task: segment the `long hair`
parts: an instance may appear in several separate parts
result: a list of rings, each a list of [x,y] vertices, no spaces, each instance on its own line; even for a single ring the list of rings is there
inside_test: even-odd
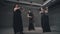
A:
[[[15,4],[14,4],[13,8],[17,7],[16,6],[17,4],[19,8],[19,4],[17,3]]]
[[[14,8],[16,7],[17,4],[19,8],[19,4],[17,3],[13,5],[13,10],[14,12]]]

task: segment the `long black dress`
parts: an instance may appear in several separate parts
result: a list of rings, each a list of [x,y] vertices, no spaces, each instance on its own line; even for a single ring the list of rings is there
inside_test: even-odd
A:
[[[41,13],[41,25],[43,29],[43,32],[51,32],[49,24],[49,18],[48,13]]]
[[[23,29],[22,19],[21,12],[18,8],[15,12],[12,13],[14,13],[13,20],[13,26],[15,34],[18,32],[22,33]]]
[[[32,18],[29,18],[29,26],[28,30],[35,30],[34,25],[33,21],[34,23],[33,19],[33,16],[34,17],[32,13],[29,13],[29,17],[30,15]]]

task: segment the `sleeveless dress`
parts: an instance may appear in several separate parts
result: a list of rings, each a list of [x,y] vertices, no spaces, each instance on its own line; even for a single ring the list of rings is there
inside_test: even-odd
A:
[[[22,21],[21,11],[18,9],[14,12],[12,13],[14,13],[13,18],[13,25],[14,31],[15,33],[20,32],[24,31],[23,30],[23,26]]]
[[[29,13],[29,17],[30,15],[32,18],[29,18],[29,25],[28,30],[35,30],[34,27],[33,19],[33,15],[32,13]]]
[[[48,13],[44,14],[46,13],[41,13],[41,25],[44,33],[45,32],[51,32],[49,24],[49,18]]]

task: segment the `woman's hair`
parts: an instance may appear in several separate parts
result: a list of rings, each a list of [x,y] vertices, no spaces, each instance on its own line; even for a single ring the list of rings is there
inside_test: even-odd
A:
[[[29,14],[29,9],[27,13]]]
[[[17,4],[19,8],[19,4],[17,3],[13,5],[15,6],[13,7],[14,9]]]
[[[37,9],[40,11],[41,11],[41,8]]]
[[[48,10],[48,7],[42,7],[39,9],[41,12],[41,8],[44,10]]]

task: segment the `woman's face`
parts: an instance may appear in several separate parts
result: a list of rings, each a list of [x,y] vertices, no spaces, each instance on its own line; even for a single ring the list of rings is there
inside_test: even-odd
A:
[[[29,9],[29,14],[31,12]]]
[[[18,7],[18,5],[17,3],[15,7]]]
[[[46,9],[43,11],[46,13],[48,13],[48,10]]]

